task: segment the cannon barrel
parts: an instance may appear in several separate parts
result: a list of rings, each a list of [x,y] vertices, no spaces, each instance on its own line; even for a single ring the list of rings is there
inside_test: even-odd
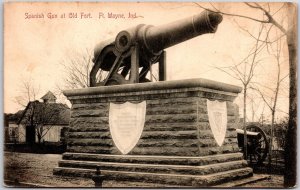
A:
[[[203,12],[194,16],[164,25],[156,27],[152,27],[147,30],[146,35],[146,42],[151,49],[155,52],[162,50],[195,37],[202,34],[215,32],[218,25],[222,20],[222,15],[206,11]]]
[[[164,25],[159,26],[139,25],[133,28],[119,32],[117,36],[115,41],[115,45],[118,50],[122,52],[128,49],[133,43],[137,41],[140,46],[149,53],[158,54],[162,50],[203,34],[208,33],[214,33],[216,30],[218,25],[222,20],[222,15],[208,11],[203,11],[202,13],[183,19]]]

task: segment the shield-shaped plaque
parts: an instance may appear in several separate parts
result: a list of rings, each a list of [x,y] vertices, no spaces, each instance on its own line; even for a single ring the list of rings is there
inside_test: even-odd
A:
[[[134,148],[141,136],[144,127],[146,111],[146,101],[136,104],[128,102],[122,104],[118,104],[110,103],[109,114],[109,122],[110,132],[113,140],[116,146],[122,154],[126,154],[130,152]]]
[[[222,146],[223,143],[226,135],[227,125],[227,111],[226,102],[220,102],[216,100],[214,101],[207,100],[207,109],[210,127],[216,141],[219,146]]]

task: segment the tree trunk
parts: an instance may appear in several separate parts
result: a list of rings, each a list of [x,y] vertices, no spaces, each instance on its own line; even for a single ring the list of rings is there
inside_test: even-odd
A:
[[[36,128],[36,135],[38,142],[36,143],[41,144],[42,135],[40,134],[42,134],[41,131],[41,129],[42,131],[41,126],[37,125]]]
[[[38,144],[41,144],[41,139],[42,137],[39,132],[41,131],[38,131],[40,129],[37,129],[37,136],[38,140]]]
[[[296,157],[297,145],[296,137],[297,133],[297,39],[297,5],[292,3],[288,3],[288,16],[289,22],[287,34],[287,39],[289,55],[289,67],[290,65],[289,72],[290,85],[289,104],[289,117],[288,128],[286,137],[285,160],[285,165],[284,186],[287,187],[293,187],[296,185],[297,173],[296,168],[297,170],[297,161]]]
[[[273,145],[274,131],[274,125],[275,115],[275,111],[274,106],[272,111],[271,109],[272,114],[271,119],[272,119],[271,124],[270,134],[270,138],[269,143],[270,143],[269,150],[268,163],[270,168],[268,169],[272,170],[271,164],[272,160],[272,155],[273,157],[272,152],[273,154],[272,149]]]
[[[247,160],[247,138],[246,123],[246,100],[247,90],[247,86],[244,85],[244,97],[243,102],[244,100],[243,104],[244,102],[244,108],[243,112],[244,116],[243,120],[244,136],[244,149],[243,147],[244,153],[244,159]]]

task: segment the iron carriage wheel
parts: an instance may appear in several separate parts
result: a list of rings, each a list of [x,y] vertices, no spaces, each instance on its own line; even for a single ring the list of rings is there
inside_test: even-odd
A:
[[[266,133],[259,127],[255,125],[250,125],[246,127],[246,130],[250,132],[255,132],[259,134],[254,138],[249,138],[247,139],[248,143],[247,144],[248,160],[250,160],[250,163],[254,162],[258,165],[263,164],[268,154],[269,148],[269,142]]]

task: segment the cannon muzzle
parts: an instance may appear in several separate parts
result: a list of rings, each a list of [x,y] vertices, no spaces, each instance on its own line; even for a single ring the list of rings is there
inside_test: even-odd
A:
[[[222,15],[206,11],[205,11],[200,14],[165,25],[154,27],[149,28],[146,32],[146,38],[145,42],[149,47],[152,51],[157,52],[185,41],[200,35],[207,33],[214,33],[216,30],[218,25],[222,20]]]

